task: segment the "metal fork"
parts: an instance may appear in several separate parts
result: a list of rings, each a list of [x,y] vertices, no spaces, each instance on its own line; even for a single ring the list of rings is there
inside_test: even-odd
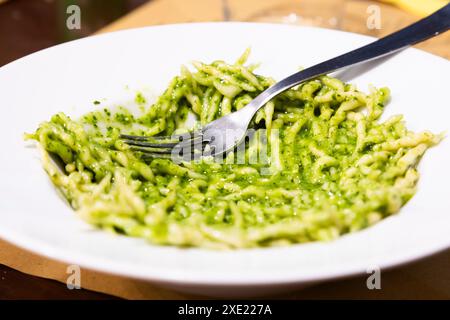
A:
[[[263,107],[266,103],[279,94],[301,83],[346,67],[388,55],[447,31],[450,27],[450,3],[431,15],[407,27],[374,42],[291,75],[265,90],[244,107],[237,111],[229,114],[209,123],[200,129],[183,135],[176,135],[168,137],[153,137],[122,135],[122,139],[135,150],[142,152],[144,158],[172,158],[180,156],[188,160],[197,155],[205,155],[218,156],[228,152],[244,140],[250,123],[256,112]]]

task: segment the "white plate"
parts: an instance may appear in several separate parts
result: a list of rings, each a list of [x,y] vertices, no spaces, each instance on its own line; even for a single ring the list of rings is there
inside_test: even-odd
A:
[[[426,154],[420,166],[421,177],[418,193],[399,213],[366,230],[345,236],[334,242],[302,244],[284,248],[259,249],[218,252],[209,250],[154,246],[142,240],[114,235],[92,228],[80,220],[58,195],[41,166],[37,150],[22,141],[22,132],[32,132],[39,123],[61,110],[75,117],[96,107],[91,101],[102,100],[107,106],[132,99],[137,89],[150,88],[152,92],[160,92],[174,75],[178,74],[180,66],[193,60],[210,61],[217,59],[234,61],[248,46],[252,46],[251,62],[263,62],[258,72],[278,78],[293,72],[300,66],[308,66],[369,42],[371,38],[353,34],[322,29],[265,24],[228,23],[170,25],[131,30],[92,37],[46,49],[0,68],[0,102],[2,114],[0,133],[2,148],[0,155],[0,237],[36,253],[85,268],[142,279],[181,290],[203,294],[240,296],[271,293],[319,281],[361,273],[374,266],[384,268],[408,262],[450,247],[450,193],[448,185],[450,178],[450,139],[445,140]],[[448,78],[450,63],[446,60],[411,48],[351,80],[365,91],[369,84],[391,87],[393,97],[385,114],[403,113],[410,128],[417,130],[430,129],[437,133],[448,129],[450,114]]]

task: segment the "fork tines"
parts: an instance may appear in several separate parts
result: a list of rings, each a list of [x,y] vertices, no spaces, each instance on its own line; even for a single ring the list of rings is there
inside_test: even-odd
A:
[[[170,158],[173,156],[179,156],[184,157],[189,156],[195,152],[201,145],[201,134],[198,132],[190,132],[182,135],[164,136],[149,136],[121,135],[120,138],[134,150],[142,153],[141,159],[160,158]]]

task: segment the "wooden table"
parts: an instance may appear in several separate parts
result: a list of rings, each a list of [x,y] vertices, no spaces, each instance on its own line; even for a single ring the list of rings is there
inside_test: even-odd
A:
[[[334,16],[337,20],[333,27],[348,31],[356,32],[380,37],[415,21],[417,17],[396,8],[370,1],[355,0],[190,0],[154,0],[100,31],[107,32],[150,25],[182,22],[215,21],[233,20],[238,21],[267,21],[271,22],[290,21],[305,23],[326,26]],[[83,288],[110,294],[106,295],[86,290],[67,290],[66,286],[55,281],[29,276],[34,275],[63,282],[67,280],[66,265],[27,252],[7,243],[0,241],[0,262],[30,275],[23,274],[9,268],[0,266],[0,298],[80,298],[97,299],[112,298],[112,295],[127,298],[169,299],[198,298],[161,289],[144,282],[84,270],[82,270]],[[431,299],[450,299],[450,249],[427,259],[390,271],[382,270],[382,290],[368,290],[366,286],[366,276],[360,276],[349,279],[329,282],[296,292],[272,298],[303,299],[323,298],[328,299],[340,298],[395,299],[414,298]],[[417,47],[450,59],[450,32],[423,43]],[[369,30],[366,25],[368,5],[378,4],[381,10],[382,26],[380,30]],[[339,7],[330,5],[331,1],[339,2]],[[320,15],[327,18],[320,21]]]

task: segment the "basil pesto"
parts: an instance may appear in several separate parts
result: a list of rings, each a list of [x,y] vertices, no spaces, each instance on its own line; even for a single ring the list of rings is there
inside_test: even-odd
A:
[[[189,114],[195,114],[199,126],[243,107],[262,91],[274,83],[272,79],[254,73],[255,65],[246,65],[247,52],[233,65],[218,60],[208,64],[195,62],[196,73],[183,67],[156,102],[150,105],[142,94],[136,95],[135,104],[145,106],[145,111],[139,116],[122,107],[114,109],[103,108],[89,113],[76,121],[61,112],[40,125],[36,132],[25,136],[37,141],[43,150],[44,167],[53,182],[63,193],[81,218],[96,226],[130,236],[141,237],[157,244],[219,248],[239,248],[289,244],[334,239],[344,234],[365,228],[397,212],[414,195],[419,175],[416,167],[425,151],[439,142],[442,136],[427,132],[415,133],[408,130],[399,114],[381,123],[379,119],[389,99],[389,90],[370,88],[369,94],[358,91],[354,85],[326,76],[307,82],[280,95],[258,112],[251,127],[268,133],[268,163],[235,163],[236,152],[230,152],[222,163],[208,157],[196,162],[177,163],[169,159],[154,159],[146,160],[119,139],[119,134],[168,135],[188,129],[186,120]],[[47,151],[55,154],[65,163],[65,172],[61,172],[50,160]],[[244,153],[247,158],[259,147],[251,140]]]

